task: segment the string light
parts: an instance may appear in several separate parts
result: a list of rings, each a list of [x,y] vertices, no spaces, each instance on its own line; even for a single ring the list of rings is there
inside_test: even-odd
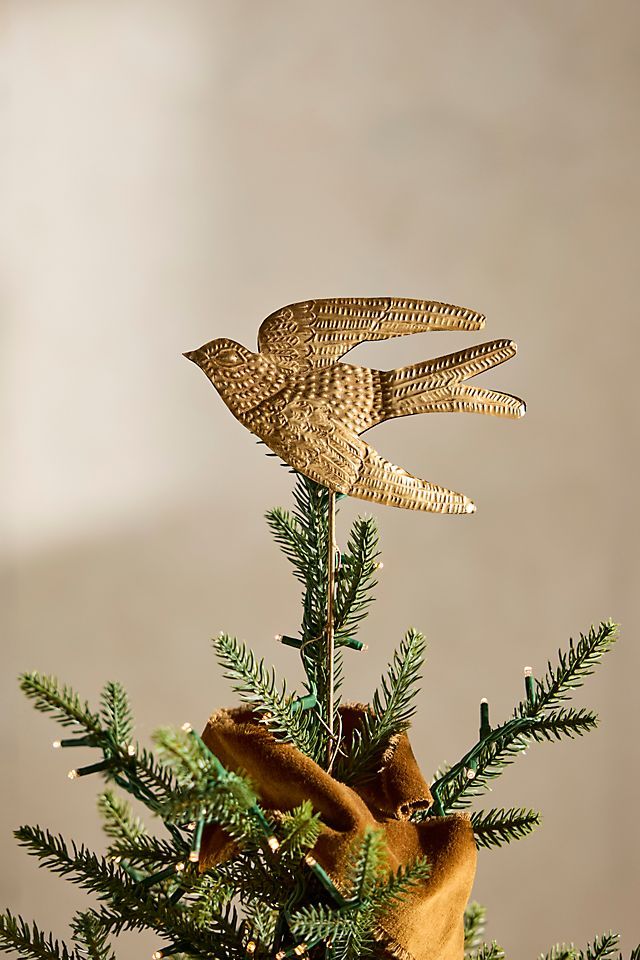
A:
[[[126,752],[129,757],[134,757],[136,754],[136,748],[134,744],[128,744],[126,748]]]
[[[465,772],[466,776],[468,780],[473,780],[476,776],[476,770],[472,767],[468,767]]]
[[[491,728],[489,718],[489,704],[487,698],[483,698],[480,702],[480,723],[479,736],[481,740],[489,736],[491,732]]]
[[[524,669],[524,676],[526,696],[529,703],[533,703],[535,699],[535,683],[533,675],[533,670],[531,666],[526,666]]]
[[[278,642],[283,644],[283,645],[292,647],[298,649],[302,646],[302,640],[298,638],[280,634],[276,634],[274,639]]]
[[[382,570],[384,567],[384,563],[381,561],[374,564],[374,569],[377,570]]]
[[[62,745],[61,741],[59,740],[54,740],[52,743],[52,748],[55,749],[60,749]]]
[[[246,954],[252,957],[256,950],[256,943],[254,940],[250,940],[246,946]]]
[[[317,705],[317,697],[313,694],[308,694],[292,701],[290,705],[293,712],[297,712],[300,710],[305,710],[310,709]]]
[[[280,847],[280,843],[276,837],[272,835],[267,839],[267,844],[270,850],[274,853],[278,851]]]
[[[183,723],[181,727],[181,730],[186,733],[190,733],[194,731],[191,724],[187,721],[187,722]]]
[[[176,873],[180,873],[184,871],[187,865],[183,862],[178,862],[175,866],[175,871]]]
[[[79,777],[79,773],[77,769],[71,769],[70,771],[69,769],[67,776],[70,780],[74,780],[78,778]]]

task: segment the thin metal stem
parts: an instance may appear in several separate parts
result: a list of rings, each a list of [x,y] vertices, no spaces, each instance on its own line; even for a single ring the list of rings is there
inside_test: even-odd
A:
[[[326,703],[326,720],[328,729],[327,752],[327,768],[330,769],[334,750],[334,671],[335,649],[334,626],[335,574],[335,545],[336,495],[334,491],[328,489],[328,531],[327,554],[327,612],[326,635],[326,680],[327,684]]]

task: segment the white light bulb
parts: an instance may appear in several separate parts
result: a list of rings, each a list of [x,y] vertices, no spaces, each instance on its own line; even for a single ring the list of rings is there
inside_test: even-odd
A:
[[[183,732],[188,733],[192,732],[192,725],[188,722],[186,722],[182,724],[181,729]]]
[[[54,740],[52,743],[52,747],[53,749],[57,749],[61,748],[61,741],[59,740]]]
[[[74,780],[78,778],[79,776],[78,771],[75,769],[70,769],[67,775],[70,780]]]
[[[525,666],[524,669],[524,677],[528,677],[532,676],[533,672],[533,670],[531,666]]]

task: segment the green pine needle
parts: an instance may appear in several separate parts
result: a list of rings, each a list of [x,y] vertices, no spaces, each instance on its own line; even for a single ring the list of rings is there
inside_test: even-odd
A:
[[[107,728],[116,744],[123,746],[128,746],[133,732],[133,719],[126,692],[119,682],[108,682],[103,689],[101,697],[101,715],[103,724]]]
[[[292,743],[302,752],[313,757],[317,745],[309,715],[311,711],[295,711],[285,683],[278,689],[275,670],[268,671],[263,660],[257,660],[252,651],[235,638],[223,633],[212,641],[219,661],[225,670],[224,676],[232,681],[234,691],[261,716],[268,715],[268,727],[279,740]]]
[[[520,808],[511,808],[507,810],[501,809],[493,809],[486,812],[481,810],[471,814],[471,820],[477,847],[498,847],[524,837],[531,833],[540,824],[540,815],[537,811]]]
[[[583,952],[583,960],[605,960],[614,956],[619,940],[619,936],[613,932],[609,932],[595,939],[592,943],[587,946],[586,951]]]
[[[371,712],[364,715],[360,725],[354,732],[351,748],[346,758],[339,756],[335,772],[336,778],[347,784],[362,783],[374,778],[379,769],[383,754],[393,737],[406,730],[415,711],[415,699],[417,695],[426,644],[423,635],[414,630],[409,630],[395,652],[379,689],[374,693]]]
[[[306,800],[290,811],[283,814],[278,825],[278,834],[281,845],[281,851],[300,857],[307,850],[311,849],[315,844],[321,832],[320,815],[313,812],[313,807],[310,800]]]
[[[464,937],[465,959],[481,945],[486,923],[486,910],[483,906],[473,900],[465,909],[464,918]]]
[[[570,697],[575,689],[583,685],[587,677],[591,675],[602,658],[612,647],[618,637],[618,625],[610,620],[600,622],[599,627],[591,627],[587,634],[581,634],[577,644],[570,638],[567,652],[558,650],[558,662],[555,666],[549,661],[546,675],[537,681],[533,704],[523,700],[516,708],[516,715],[531,715],[557,706]]]
[[[39,712],[51,714],[55,720],[64,727],[78,727],[90,734],[99,734],[102,728],[99,716],[91,711],[87,701],[81,701],[77,693],[70,687],[66,685],[60,686],[57,678],[40,674],[36,672],[22,674],[19,679],[20,688],[25,695],[34,702],[34,706]]]
[[[469,806],[473,797],[481,795],[487,788],[490,781],[504,772],[507,766],[526,750],[531,741],[551,740],[582,735],[595,728],[598,719],[596,714],[586,709],[566,707],[562,705],[576,687],[581,685],[615,641],[618,628],[610,621],[605,621],[597,628],[593,628],[575,644],[570,640],[568,652],[559,654],[557,667],[549,665],[547,676],[537,684],[533,700],[525,699],[516,706],[512,719],[492,729],[486,737],[475,744],[460,761],[449,768],[433,783],[431,789],[436,801],[431,811],[416,813],[415,820],[424,819],[425,815],[439,815]]]
[[[17,953],[21,957],[31,960],[74,960],[74,955],[64,943],[56,939],[50,934],[45,934],[40,930],[35,922],[28,924],[21,916],[15,916],[9,911],[0,914],[0,951]]]
[[[539,956],[539,960],[578,960],[582,956],[581,951],[572,944],[557,944],[547,953]]]
[[[121,842],[127,841],[134,842],[141,836],[146,833],[144,826],[139,818],[134,817],[129,803],[115,794],[112,790],[107,790],[98,796],[98,808],[102,818],[104,832],[110,839]]]
[[[72,923],[72,928],[74,932],[74,940],[76,944],[76,955],[79,960],[115,960],[115,955],[108,940],[108,932],[95,912],[87,911],[76,915]]]
[[[335,615],[335,634],[338,641],[343,637],[354,637],[362,621],[366,618],[369,607],[374,600],[373,591],[377,585],[376,572],[378,568],[379,546],[379,535],[376,523],[372,518],[359,517],[354,522],[344,551],[341,558],[341,565],[337,575]]]
[[[366,829],[361,839],[356,840],[351,852],[350,863],[350,875],[351,897],[360,901],[368,899],[386,862],[387,856],[386,844],[383,831],[379,829]]]

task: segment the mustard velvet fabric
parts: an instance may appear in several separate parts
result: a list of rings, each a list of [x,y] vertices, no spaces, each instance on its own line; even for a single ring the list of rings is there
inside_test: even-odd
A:
[[[430,877],[412,890],[402,902],[394,905],[380,922],[377,934],[384,955],[401,960],[462,960],[464,953],[463,916],[475,875],[476,849],[471,823],[465,814],[429,818],[418,824],[408,819],[413,811],[428,808],[432,802],[430,790],[419,770],[406,733],[396,737],[386,752],[377,778],[361,786],[351,787],[339,782],[291,744],[279,742],[248,708],[222,709],[211,717],[202,735],[204,742],[230,771],[246,773],[254,784],[264,809],[285,812],[308,798],[322,818],[323,830],[312,853],[338,887],[342,887],[351,844],[367,827],[382,829],[387,843],[389,870],[411,863],[419,856],[426,856],[431,865]],[[234,846],[222,829],[212,823],[204,831],[200,865],[205,869],[233,856]],[[341,707],[343,732],[347,741],[364,708],[358,704]]]

